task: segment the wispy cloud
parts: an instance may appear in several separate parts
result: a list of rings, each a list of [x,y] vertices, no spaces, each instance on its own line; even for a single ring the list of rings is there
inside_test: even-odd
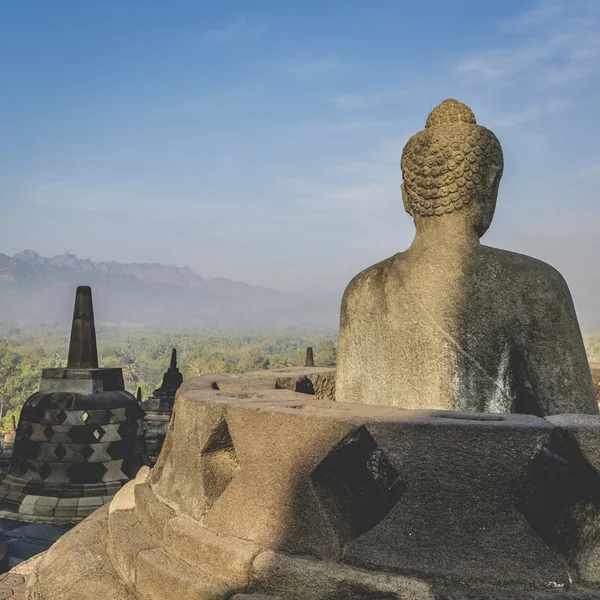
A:
[[[531,105],[520,110],[500,115],[489,115],[486,120],[486,125],[492,128],[506,128],[513,127],[534,121],[549,115],[561,112],[572,106],[572,101],[564,99],[551,99],[541,104]]]
[[[269,28],[269,24],[263,21],[259,22],[250,21],[245,17],[241,16],[236,19],[226,26],[222,28],[203,31],[200,35],[200,42],[207,45],[219,45],[242,41],[251,41],[259,39],[266,33]]]
[[[148,188],[142,185],[130,185],[123,183],[99,183],[76,178],[65,179],[41,183],[32,187],[26,197],[29,201],[58,209],[103,214],[117,213],[122,214],[136,214],[143,210],[146,214],[169,218],[169,211],[162,210],[172,201],[172,193]],[[206,196],[214,192],[212,186],[199,184],[192,188],[187,189],[185,194],[178,194],[178,203],[180,207],[185,208],[193,207],[198,204],[198,199]]]
[[[525,77],[528,82],[545,87],[560,86],[585,77],[597,77],[600,73],[600,4],[595,0],[540,0],[514,18],[506,21],[500,26],[500,31],[506,38],[504,46],[463,59],[456,66],[456,72],[474,82],[486,81],[491,82],[514,83]]]
[[[362,93],[346,93],[337,95],[329,99],[329,102],[340,108],[347,109],[363,109],[376,107],[395,100],[404,95],[406,91],[388,91],[384,92],[366,94]]]
[[[119,190],[109,185],[102,185],[93,187],[82,184],[79,180],[73,178],[47,182],[34,186],[29,195],[29,199],[34,202],[58,208],[71,209],[93,212],[100,212],[104,213],[117,212],[119,206],[124,207],[127,203],[128,194],[123,190]]]
[[[600,179],[600,161],[598,164],[592,165],[585,168],[581,170],[579,174],[581,178],[588,179]]]
[[[298,81],[307,81],[325,76],[347,72],[351,66],[346,62],[337,58],[328,57],[330,58],[302,59],[294,59],[286,61],[283,65],[283,68],[286,73]]]
[[[401,177],[399,163],[400,151],[406,141],[401,139],[380,140],[375,151],[370,153],[362,160],[343,160],[324,166],[320,175],[285,178],[278,181],[279,193],[303,209],[298,214],[310,214],[314,220],[327,221],[338,223],[340,219],[362,228],[366,226],[372,228],[385,227],[389,217],[402,211],[400,188]]]

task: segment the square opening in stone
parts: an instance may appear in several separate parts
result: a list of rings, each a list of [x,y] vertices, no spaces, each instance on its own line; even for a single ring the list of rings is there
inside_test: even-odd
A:
[[[327,514],[330,521],[344,541],[352,540],[373,528],[388,514],[403,494],[406,487],[405,483],[365,427],[361,426],[342,440],[316,468],[311,475],[314,487]]]

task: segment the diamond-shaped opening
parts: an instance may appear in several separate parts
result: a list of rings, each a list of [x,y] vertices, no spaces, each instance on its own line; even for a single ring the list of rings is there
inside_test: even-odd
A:
[[[58,460],[62,461],[68,452],[65,449],[62,445],[58,445],[54,450],[54,453]]]
[[[201,452],[203,465],[202,472],[203,483],[208,505],[212,505],[222,494],[230,483],[239,467],[239,463],[226,421],[222,421],[212,434]]]
[[[47,439],[50,440],[51,440],[54,434],[54,430],[52,426],[48,425],[44,430],[44,434]]]
[[[407,486],[365,427],[361,426],[344,438],[316,468],[311,475],[314,487],[327,514],[330,521],[344,541],[349,541],[367,532],[380,522],[392,509],[404,492]]]
[[[556,432],[548,447],[543,447],[530,463],[516,499],[515,506],[536,533],[549,547],[570,559],[578,555],[581,548],[586,546],[588,534],[585,524],[590,514],[596,514],[598,501],[600,497],[600,475],[584,456],[578,443],[574,438]]]
[[[59,424],[63,424],[64,422],[67,418],[67,416],[64,411],[59,411],[56,416],[56,419]]]
[[[94,454],[94,450],[89,445],[85,445],[81,451],[80,452],[83,458],[87,461]]]
[[[88,412],[86,410],[81,416],[81,420],[85,422],[86,424],[90,417],[90,416]]]
[[[39,470],[39,474],[42,480],[44,480],[52,473],[52,469],[49,464],[46,461]]]
[[[99,440],[104,436],[106,432],[105,431],[102,427],[98,427],[94,430],[93,434],[96,439]]]

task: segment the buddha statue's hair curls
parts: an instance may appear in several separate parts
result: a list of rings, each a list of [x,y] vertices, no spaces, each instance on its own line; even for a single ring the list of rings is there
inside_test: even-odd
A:
[[[412,213],[424,216],[438,216],[452,212],[479,198],[483,200],[490,192],[487,177],[490,166],[501,175],[503,168],[503,155],[501,146],[495,135],[485,127],[476,124],[475,116],[469,107],[453,99],[444,101],[429,114],[425,129],[410,138],[403,150],[401,164],[406,196]]]

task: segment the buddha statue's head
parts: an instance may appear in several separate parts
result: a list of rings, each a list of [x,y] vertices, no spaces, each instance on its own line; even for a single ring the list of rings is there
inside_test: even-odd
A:
[[[425,128],[410,138],[403,150],[401,164],[403,179],[402,192],[405,209],[414,219],[418,228],[420,219],[442,217],[459,211],[472,222],[477,234],[481,237],[490,225],[494,214],[499,184],[503,170],[503,155],[500,143],[491,131],[477,124],[474,114],[468,106],[449,98],[435,108],[428,116]]]

